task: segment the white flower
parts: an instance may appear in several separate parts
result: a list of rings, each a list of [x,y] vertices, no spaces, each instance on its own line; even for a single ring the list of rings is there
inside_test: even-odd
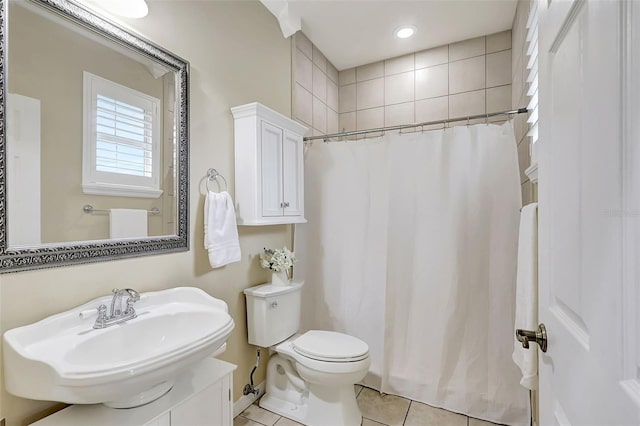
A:
[[[285,247],[281,249],[269,249],[265,248],[263,253],[260,254],[260,263],[262,267],[277,272],[286,272],[289,276],[289,270],[297,259],[295,258],[295,254]]]

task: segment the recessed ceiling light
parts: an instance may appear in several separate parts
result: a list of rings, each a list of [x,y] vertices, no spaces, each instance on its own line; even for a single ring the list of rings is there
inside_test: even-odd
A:
[[[416,28],[413,26],[402,26],[395,30],[395,35],[397,38],[404,39],[411,37],[416,32]]]

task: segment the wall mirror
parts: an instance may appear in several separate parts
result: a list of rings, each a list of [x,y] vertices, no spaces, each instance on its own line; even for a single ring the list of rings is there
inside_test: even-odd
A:
[[[0,273],[153,254],[188,250],[188,62],[96,14],[78,3],[65,0],[1,0],[0,55],[0,175]]]

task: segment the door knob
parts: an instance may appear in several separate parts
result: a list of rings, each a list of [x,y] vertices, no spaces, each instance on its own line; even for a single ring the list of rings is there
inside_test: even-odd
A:
[[[542,352],[546,352],[547,348],[547,336],[545,324],[541,323],[538,327],[536,331],[532,331],[519,329],[516,330],[516,337],[518,341],[522,343],[523,348],[528,349],[529,347],[529,342],[534,342],[538,344]]]

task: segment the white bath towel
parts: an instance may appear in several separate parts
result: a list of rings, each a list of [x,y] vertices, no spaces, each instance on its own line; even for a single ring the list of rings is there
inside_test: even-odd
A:
[[[209,260],[212,268],[220,267],[230,263],[241,261],[241,254],[238,235],[234,205],[230,195],[226,192],[217,193],[208,191],[205,201],[204,214],[204,245],[208,252]]]
[[[148,237],[148,214],[147,210],[137,209],[110,209],[110,238],[114,239],[123,238],[133,238]]]
[[[534,343],[530,343],[530,349],[524,349],[521,344],[515,337],[515,329],[536,330],[538,326],[538,287],[537,264],[537,242],[538,238],[537,215],[537,203],[532,203],[522,209],[520,221],[517,264],[516,293],[516,304],[513,360],[522,372],[521,385],[529,389],[537,389],[538,361],[538,346]]]

